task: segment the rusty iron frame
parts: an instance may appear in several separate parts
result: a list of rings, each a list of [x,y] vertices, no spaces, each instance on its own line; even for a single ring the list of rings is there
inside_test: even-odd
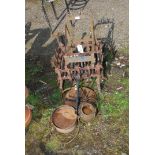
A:
[[[96,78],[96,82],[99,93],[101,90],[100,84],[102,79],[104,79],[103,74],[103,67],[102,63],[103,63],[102,43],[96,39],[95,34],[95,30],[94,21],[91,15],[90,20],[90,27],[89,29],[90,35],[87,36],[87,38],[81,39],[77,39],[74,35],[74,27],[73,22],[80,19],[85,19],[83,15],[80,15],[76,17],[70,14],[68,14],[67,18],[67,22],[65,25],[65,36],[67,40],[67,45],[62,44],[59,39],[59,36],[63,34],[59,33],[56,36],[59,46],[56,50],[56,52],[55,57],[59,57],[59,60],[58,65],[55,65],[55,71],[58,75],[57,79],[59,84],[59,88],[63,91],[63,84],[65,80],[68,80],[73,82],[75,81],[74,76],[78,75],[80,76],[80,80],[82,80],[90,78]],[[82,47],[86,50],[82,53],[74,53],[76,50],[77,45],[82,45]]]

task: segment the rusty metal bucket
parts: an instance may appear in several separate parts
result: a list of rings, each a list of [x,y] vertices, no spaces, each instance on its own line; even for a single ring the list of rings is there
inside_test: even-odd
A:
[[[93,103],[95,103],[97,99],[97,95],[95,91],[92,89],[88,87],[82,87],[80,90],[81,98],[81,102],[86,102],[95,104]]]
[[[65,89],[62,93],[62,95],[64,102],[63,100],[64,104],[64,105],[68,105],[73,107],[76,108],[77,107],[76,98],[77,96],[76,91],[74,87],[69,88]]]
[[[32,117],[32,113],[31,109],[27,106],[25,106],[25,127],[27,128],[29,125],[31,121]]]
[[[67,105],[71,106],[75,108],[77,107],[76,99],[77,95],[77,93],[75,89],[75,87],[73,87],[65,89],[62,93],[63,101],[64,99],[64,104]],[[97,96],[95,91],[92,89],[88,87],[83,87],[79,89],[80,95],[80,102],[84,102],[95,103],[96,101]]]
[[[97,110],[96,109],[95,105],[87,102],[83,102],[82,104],[81,102],[78,112],[80,116],[80,119],[87,122],[91,121],[94,117],[95,118]]]
[[[72,131],[73,131],[77,124],[77,114],[75,113],[75,109],[72,107],[67,105],[63,105],[59,107],[52,113],[52,114],[50,122],[53,123],[53,124],[58,132],[63,133],[68,133]]]

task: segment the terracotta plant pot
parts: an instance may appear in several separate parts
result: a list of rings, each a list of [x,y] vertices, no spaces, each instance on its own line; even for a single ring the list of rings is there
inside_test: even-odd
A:
[[[31,109],[27,106],[25,106],[25,127],[27,128],[29,125],[31,121],[32,117],[32,113]]]
[[[79,107],[78,114],[79,112],[80,119],[82,119],[84,121],[88,122],[92,120],[94,117],[95,119],[96,114],[96,110],[97,112],[95,105],[94,105],[90,103],[84,102],[85,103],[81,103]]]
[[[51,120],[51,124],[52,122],[58,132],[63,133],[68,133],[72,131],[73,131],[76,126],[77,122],[77,114],[75,113],[75,109],[72,107],[67,105],[63,105],[59,107],[52,113]]]
[[[75,108],[77,107],[76,98],[77,96],[76,91],[74,87],[69,88],[65,89],[62,93],[63,101],[64,99],[64,104],[67,105],[71,106]]]

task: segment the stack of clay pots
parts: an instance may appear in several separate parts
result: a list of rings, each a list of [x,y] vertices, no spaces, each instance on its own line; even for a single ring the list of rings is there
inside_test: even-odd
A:
[[[97,113],[95,102],[96,104],[96,94],[94,90],[90,88],[86,87],[83,87],[79,89],[80,99],[78,106],[76,101],[77,97],[77,92],[75,87],[71,87],[63,91],[62,96],[64,105],[61,106],[56,109],[52,114],[51,119],[51,124],[52,122],[58,132],[64,133],[68,133],[74,130],[78,122],[78,118],[83,121],[89,122],[90,121],[96,116],[96,111]]]

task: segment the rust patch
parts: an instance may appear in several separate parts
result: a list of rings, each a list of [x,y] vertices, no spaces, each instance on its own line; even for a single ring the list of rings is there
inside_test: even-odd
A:
[[[89,115],[92,113],[91,107],[88,105],[87,105],[83,107],[82,110],[84,114]]]

